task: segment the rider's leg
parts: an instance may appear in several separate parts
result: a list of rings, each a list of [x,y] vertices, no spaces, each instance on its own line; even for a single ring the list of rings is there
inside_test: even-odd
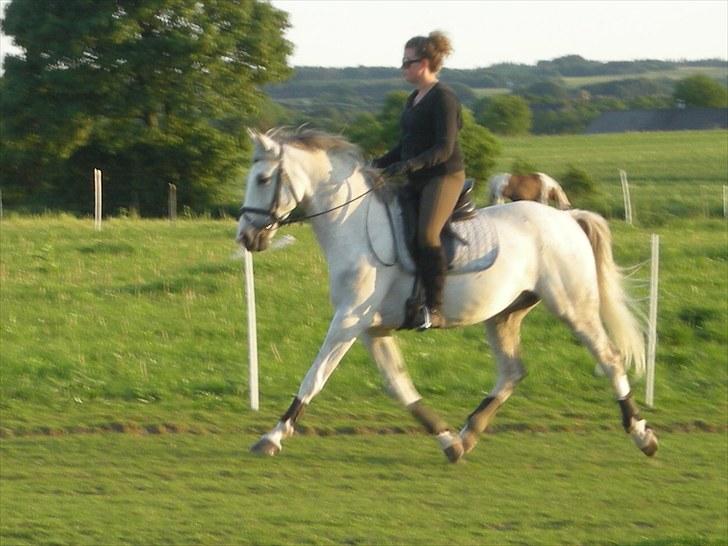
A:
[[[434,326],[441,326],[443,322],[440,312],[446,271],[446,260],[442,249],[440,236],[443,228],[450,217],[462,190],[465,178],[464,171],[430,180],[423,188],[421,193],[418,226],[418,254],[417,265],[424,284],[426,299],[426,311],[418,328],[424,329]]]

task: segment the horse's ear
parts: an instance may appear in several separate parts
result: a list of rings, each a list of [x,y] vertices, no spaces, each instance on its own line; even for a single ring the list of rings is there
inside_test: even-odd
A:
[[[253,129],[246,127],[246,131],[248,135],[255,145],[256,144],[257,144],[259,136],[259,133]]]
[[[250,128],[245,128],[254,145],[256,150],[266,155],[271,155],[278,156],[280,153],[280,144],[268,136]]]
[[[273,139],[266,135],[262,134],[257,134],[257,137],[255,141],[256,145],[264,152],[277,157],[280,153],[280,144]]]

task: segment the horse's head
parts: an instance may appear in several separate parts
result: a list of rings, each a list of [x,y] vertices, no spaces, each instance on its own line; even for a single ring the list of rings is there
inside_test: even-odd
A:
[[[301,202],[302,197],[298,195],[288,174],[286,167],[287,154],[285,145],[267,134],[261,134],[251,130],[247,130],[254,144],[253,162],[248,175],[244,202],[241,211],[236,240],[250,251],[260,251],[266,249],[279,226]]]

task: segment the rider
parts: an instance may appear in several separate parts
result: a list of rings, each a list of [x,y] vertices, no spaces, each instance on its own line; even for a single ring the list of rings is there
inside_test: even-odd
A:
[[[417,319],[417,329],[440,327],[443,323],[441,310],[446,268],[446,261],[441,244],[441,232],[452,213],[464,184],[465,177],[463,161],[458,141],[458,132],[462,127],[461,106],[453,90],[437,79],[444,60],[453,50],[449,38],[436,30],[427,36],[412,37],[405,45],[401,68],[406,81],[417,87],[407,99],[400,121],[400,141],[393,149],[374,161],[374,166],[384,169],[384,174],[390,176],[406,174],[410,186],[419,196],[419,212],[416,262],[425,288],[426,306]]]

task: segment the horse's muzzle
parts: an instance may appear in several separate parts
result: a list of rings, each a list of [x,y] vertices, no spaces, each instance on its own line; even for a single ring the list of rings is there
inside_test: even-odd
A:
[[[252,252],[262,251],[268,248],[273,235],[277,231],[275,227],[258,228],[247,222],[241,217],[239,222],[238,231],[236,237],[236,241],[248,250]]]

